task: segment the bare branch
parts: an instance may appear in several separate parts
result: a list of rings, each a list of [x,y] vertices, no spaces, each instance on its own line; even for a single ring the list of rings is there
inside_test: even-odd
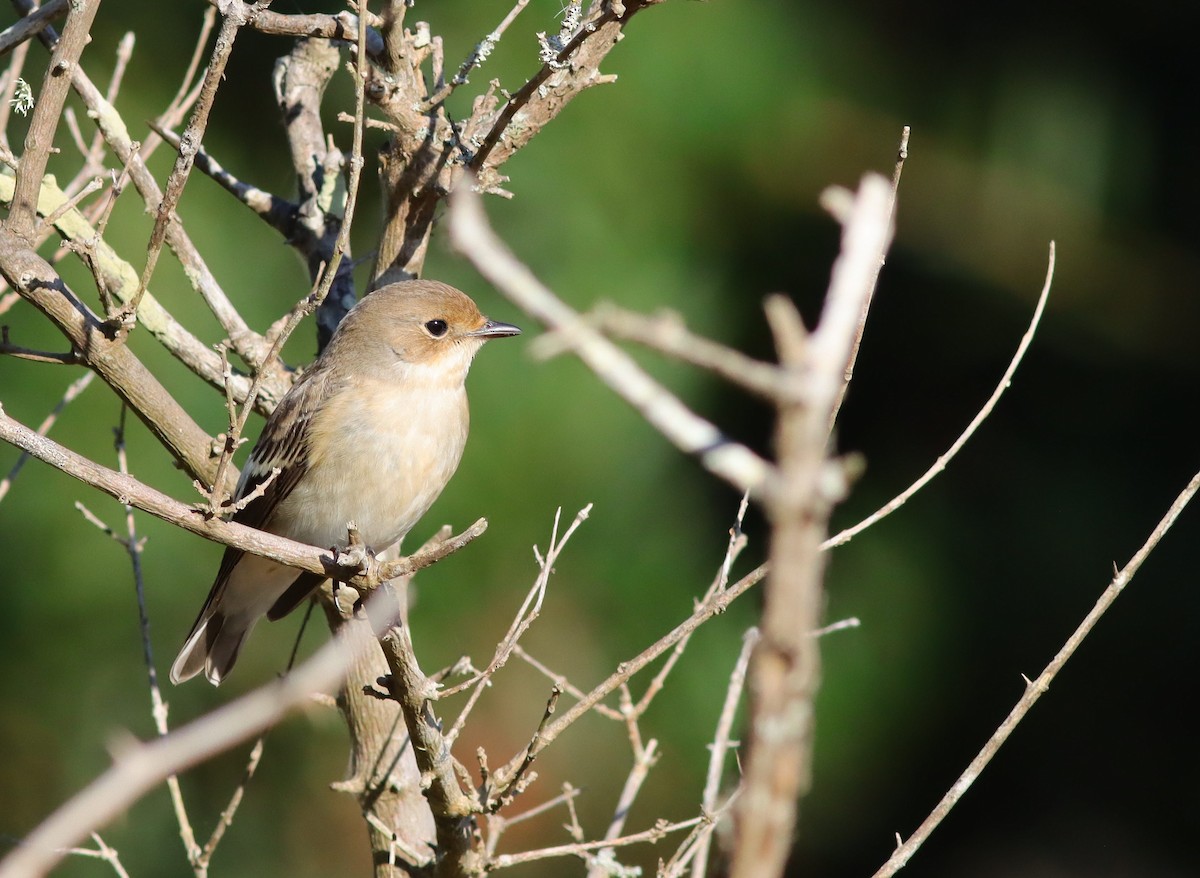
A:
[[[155,209],[155,222],[147,248],[147,259],[134,298],[123,308],[123,317],[130,318],[137,313],[139,302],[146,289],[153,274],[167,234],[168,226],[175,220],[174,213],[187,181],[214,102],[218,85],[221,81],[238,32],[246,20],[235,14],[236,7],[226,8],[222,26],[218,34],[211,57],[206,69],[198,100],[182,137],[177,157],[162,197]]]
[[[489,870],[497,870],[543,859],[571,856],[578,856],[594,851],[636,844],[657,842],[670,833],[690,828],[703,821],[703,816],[673,823],[659,821],[653,828],[618,838],[576,843],[533,850],[521,853],[500,855],[491,859],[488,864]]]
[[[64,856],[66,849],[125,811],[135,801],[169,777],[271,727],[289,712],[308,703],[312,692],[330,689],[338,684],[352,656],[337,637],[284,678],[273,681],[191,723],[150,742],[134,744],[116,757],[113,766],[49,817],[0,862],[0,878],[33,878],[44,874]]]
[[[156,437],[194,477],[210,478],[215,469],[208,455],[209,437],[126,345],[114,341],[109,328],[72,294],[52,267],[5,226],[0,225],[0,271],[21,295],[49,317],[80,354],[81,360],[98,373],[134,411]]]
[[[583,715],[682,639],[715,615],[723,613],[734,600],[765,577],[767,569],[763,566],[751,572],[729,587],[715,594],[701,605],[685,620],[645,650],[618,666],[618,670],[595,687],[582,699],[546,728],[543,737],[547,745]],[[507,782],[523,758],[520,754],[494,773],[498,783]]]
[[[465,186],[459,186],[450,209],[450,234],[452,242],[497,289],[522,309],[562,335],[579,357],[610,387],[683,452],[697,456],[707,469],[744,491],[758,492],[770,478],[772,466],[749,449],[725,436],[714,425],[693,413],[662,385],[652,379],[629,355],[588,325],[584,319],[549,290],[510,252],[489,227],[478,195]]]
[[[243,775],[221,815],[202,851],[199,851],[192,861],[194,868],[206,870],[217,847],[231,825],[243,798],[246,787],[255,774],[263,753],[264,739],[260,736],[252,747]]]
[[[215,6],[210,6],[204,13],[194,49],[177,92],[158,119],[171,118],[189,104],[188,95],[192,89],[202,56],[204,48],[215,25],[217,10]],[[110,104],[113,99],[110,94],[109,98]]]
[[[643,749],[635,754],[635,759],[619,797],[615,811],[605,835],[605,839],[611,842],[619,838],[630,810],[652,766],[657,760],[657,740],[651,739]],[[611,847],[601,849],[599,856],[591,860],[588,871],[588,878],[604,878],[612,873],[605,868],[605,855],[615,856],[615,850]]]
[[[471,818],[478,810],[476,803],[462,791],[455,768],[455,763],[431,706],[435,685],[421,672],[412,647],[408,626],[394,623],[379,637],[391,672],[387,679],[389,695],[400,704],[435,823],[439,862],[439,874],[450,876],[463,871],[469,874],[478,868],[477,836]]]
[[[505,664],[525,632],[537,617],[556,561],[569,540],[581,524],[587,519],[592,507],[589,503],[576,516],[562,537],[558,539],[557,532],[561,508],[556,511],[549,549],[544,559],[538,555],[539,573],[489,664],[484,670],[468,680],[437,694],[439,700],[447,698],[469,688],[474,690],[446,737],[450,746],[457,739],[477,701],[497,670]]]
[[[468,83],[468,75],[483,63],[492,52],[508,27],[528,4],[530,0],[516,0],[516,2],[499,25],[479,42],[469,56],[463,61],[454,77],[440,86],[436,92],[420,105],[420,112],[427,113],[445,102],[457,87]]]
[[[1200,488],[1200,473],[1196,473],[1177,497],[1141,547],[1123,568],[1119,570],[1088,613],[1039,676],[1033,682],[1027,679],[1024,693],[973,760],[914,833],[899,845],[885,864],[875,873],[874,878],[888,878],[903,868],[971,786],[1040,697],[1046,692],[1058,673],[1136,574],[1145,560],[1170,529]]]
[[[147,671],[147,682],[151,697],[152,717],[157,733],[161,736],[168,734],[168,707],[161,695],[149,631],[149,617],[146,605],[142,561],[145,539],[138,537],[132,506],[125,505],[125,535],[122,537],[106,526],[87,510],[82,503],[76,502],[76,508],[117,542],[123,546],[130,560],[134,583],[144,663]],[[200,853],[188,816],[177,776],[173,774],[165,779],[184,847],[190,862],[195,864]],[[119,425],[115,432],[115,446],[120,473],[129,475],[125,438],[126,407],[122,407]]]
[[[822,543],[822,549],[827,550],[844,544],[867,528],[898,509],[930,481],[942,472],[951,459],[956,455],[990,414],[1008,387],[1036,332],[1050,292],[1055,266],[1055,245],[1053,240],[1050,244],[1045,281],[1030,323],[1004,373],[988,400],[946,452],[942,454],[926,472],[902,492],[874,513],[853,526],[829,538]]]
[[[324,14],[286,14],[273,11],[257,4],[246,3],[241,0],[207,0],[212,6],[233,6],[239,15],[245,17],[249,26],[265,34],[303,38],[317,37],[355,43],[361,27],[358,16],[346,10],[334,15]],[[381,57],[384,49],[383,40],[377,29],[380,23],[379,18],[368,11],[364,13],[369,27],[365,29],[365,39],[367,54],[374,59]]]
[[[723,705],[710,749],[710,756],[701,803],[701,813],[712,815],[717,812],[717,801],[724,769],[726,755],[731,747],[731,734],[736,710],[741,698],[751,654],[759,639],[759,632],[755,629],[750,629],[744,634],[742,650],[730,676]],[[695,841],[695,850],[692,854],[692,878],[705,878],[712,834],[715,824],[711,824],[700,832]]]
[[[118,852],[107,844],[98,833],[92,832],[90,836],[96,845],[96,849],[74,847],[66,851],[72,855],[99,859],[108,862],[119,878],[131,878],[128,874],[120,860]]]
[[[348,237],[358,179],[362,166],[362,132],[365,126],[364,112],[366,65],[365,57],[360,57],[355,73],[354,145],[351,152],[350,182],[343,186],[341,173],[346,158],[325,133],[322,123],[321,100],[326,86],[338,68],[341,59],[337,49],[324,40],[298,40],[289,54],[277,61],[273,77],[276,102],[285,125],[299,192],[297,204],[284,220],[285,238],[302,255],[314,284],[326,273],[325,289],[317,308],[318,348],[323,349],[341,319],[356,301]]]
[[[725,589],[728,584],[731,569],[734,562],[749,542],[741,529],[748,509],[749,497],[748,491],[743,497],[739,505],[734,524],[730,529],[726,551],[718,572],[702,599],[701,603],[708,601],[713,595]],[[684,637],[677,643],[660,670],[654,676],[636,705],[630,707],[630,716],[639,717],[647,711],[652,701],[662,689],[668,676],[688,645],[691,637]]]
[[[3,55],[34,37],[51,22],[67,12],[70,0],[51,0],[33,11],[0,33],[0,55]]]
[[[570,101],[591,86],[613,80],[600,74],[599,65],[623,35],[624,27],[635,14],[655,4],[659,0],[631,0],[627,3],[593,3],[590,16],[579,23],[573,34],[560,34],[555,41],[547,40],[543,55],[543,65],[488,121],[488,131],[468,164],[469,170],[486,180],[488,167],[497,167],[523,146]],[[522,113],[523,123],[519,130],[512,124],[518,113]]]
[[[227,297],[176,216],[172,213],[167,222],[165,240],[179,260],[189,280],[201,295],[220,323],[240,356],[250,364],[261,362],[262,339],[250,330]],[[132,140],[121,116],[80,67],[72,69],[71,84],[85,105],[116,157],[125,164],[134,183],[148,209],[156,211],[163,198],[163,193],[140,152],[139,145]],[[283,387],[273,397],[276,401],[287,388]],[[47,28],[42,37],[52,38],[51,29]],[[16,0],[25,4],[29,0]]]
[[[819,625],[822,606],[823,557],[820,548],[832,506],[846,490],[843,469],[827,457],[828,416],[837,402],[845,366],[879,267],[892,236],[890,184],[878,175],[866,175],[856,195],[839,190],[827,195],[843,224],[842,249],[835,263],[818,328],[808,336],[791,301],[778,297],[768,300],[768,315],[781,365],[796,383],[795,401],[779,404],[775,443],[778,450],[778,477],[771,484],[765,498],[772,525],[769,559],[771,570],[765,589],[760,641],[750,667],[751,704],[745,778],[735,809],[735,838],[730,875],[735,878],[781,873],[791,846],[797,803],[810,787],[813,707],[820,667],[818,639],[810,635]]]
[[[857,329],[846,361],[838,394],[829,415],[827,433],[832,434],[837,417],[853,376],[854,368],[865,329],[867,317],[873,298],[879,272],[882,268],[883,263],[881,259],[874,269],[874,275],[870,282],[870,290],[860,312]],[[910,130],[909,126],[903,126],[893,174],[891,181],[891,195],[889,211],[892,223],[895,224],[896,197],[905,162],[908,156]]]
[[[192,507],[175,500],[130,476],[101,466],[28,429],[6,415],[0,406],[0,438],[70,475],[93,486],[126,504],[140,509],[190,532],[296,568],[338,579],[356,587],[369,589],[382,582],[417,571],[456,551],[486,530],[486,521],[481,519],[457,537],[406,558],[389,561],[369,559],[362,572],[341,568],[331,551],[308,546],[240,524],[202,515]]]
[[[565,676],[556,673],[543,663],[524,650],[518,643],[513,649],[513,654],[544,675],[574,698],[581,701],[587,694],[570,682]],[[617,722],[625,722],[625,717],[621,712],[602,703],[597,703],[593,706],[597,713]]]
[[[69,404],[87,388],[95,377],[95,372],[86,372],[70,384],[60,400],[37,428],[37,434],[43,437],[47,435],[64,409]],[[28,452],[22,452],[8,473],[0,482],[0,502],[5,497],[15,479],[20,472],[30,456]]]
[[[287,237],[295,233],[297,205],[289,201],[241,180],[226,169],[201,146],[197,148],[195,155],[195,166],[242,202],[272,227]],[[149,126],[166,142],[175,149],[179,149],[182,143],[180,136],[152,121]]]
[[[788,391],[775,364],[759,361],[688,330],[679,314],[671,312],[645,315],[602,302],[583,318],[605,333],[642,344],[680,361],[710,371],[733,384],[771,401],[779,399]],[[558,353],[566,346],[555,333],[548,333],[534,341],[532,349],[536,356],[550,356]]]
[[[533,775],[530,771],[533,763],[545,745],[545,730],[556,709],[562,689],[556,685],[552,689],[539,724],[525,750],[525,755],[509,782],[501,789],[497,790],[494,799],[491,793],[487,792],[485,802],[486,809],[494,813],[506,806],[522,792]]]
[[[25,148],[17,171],[15,191],[6,227],[27,242],[32,241],[37,211],[37,198],[71,80],[71,74],[79,68],[79,59],[89,39],[89,32],[101,0],[72,0],[62,35],[54,49],[39,92],[25,140]]]
[[[39,197],[39,212],[47,216],[65,240],[77,244],[87,252],[92,270],[99,276],[101,285],[119,302],[128,303],[136,296],[139,280],[136,270],[103,239],[101,229],[94,228],[50,178],[46,178]],[[220,387],[225,384],[221,358],[174,318],[150,292],[144,292],[138,310],[140,322],[164,347],[196,374],[213,386]],[[241,376],[231,378],[231,388],[238,399],[246,399],[251,380]],[[13,180],[0,174],[0,201],[7,201],[12,197]]]

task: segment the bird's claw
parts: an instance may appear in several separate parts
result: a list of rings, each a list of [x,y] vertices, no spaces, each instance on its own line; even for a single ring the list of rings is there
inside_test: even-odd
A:
[[[347,530],[347,545],[343,547],[335,547],[333,551],[335,556],[335,563],[340,567],[355,574],[368,573],[375,564],[376,557],[373,551],[364,543],[358,530],[354,523],[349,523]]]

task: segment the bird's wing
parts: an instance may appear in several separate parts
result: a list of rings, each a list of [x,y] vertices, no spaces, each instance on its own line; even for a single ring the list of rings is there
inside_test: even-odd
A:
[[[250,495],[270,477],[273,470],[279,468],[279,473],[266,486],[262,493],[235,513],[231,520],[252,527],[266,530],[274,511],[291,492],[306,472],[311,422],[324,398],[329,379],[328,374],[316,369],[305,374],[280,403],[269,418],[243,470],[235,495],[238,500]],[[231,546],[226,548],[221,564],[207,599],[192,629],[193,633],[206,620],[220,600],[231,573],[244,555],[242,550]]]

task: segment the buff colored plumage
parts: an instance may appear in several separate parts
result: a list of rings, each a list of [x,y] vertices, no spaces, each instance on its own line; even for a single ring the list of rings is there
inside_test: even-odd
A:
[[[269,418],[243,470],[236,494],[240,498],[255,490],[277,467],[280,471],[261,495],[234,516],[236,521],[318,547],[345,547],[348,525],[354,523],[366,545],[379,551],[401,540],[435,501],[458,466],[467,437],[469,418],[464,382],[473,358],[486,339],[520,334],[518,327],[485,319],[469,296],[443,283],[419,280],[385,286],[365,297],[347,314],[322,354],[296,383]],[[215,686],[229,673],[251,628],[262,615],[277,620],[300,604],[320,583],[322,578],[228,547],[207,600],[170,673],[175,684],[203,672]]]

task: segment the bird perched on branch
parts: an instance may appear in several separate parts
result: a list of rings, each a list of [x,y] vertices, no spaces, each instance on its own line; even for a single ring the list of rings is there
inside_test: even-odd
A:
[[[520,334],[518,327],[485,319],[468,295],[439,282],[416,280],[384,286],[365,297],[345,317],[321,355],[287,393],[268,420],[242,472],[235,496],[243,499],[265,483],[265,490],[232,517],[235,521],[317,547],[346,547],[349,527],[353,523],[366,546],[381,550],[401,540],[435,501],[458,466],[468,433],[468,407],[464,384],[472,359],[486,340]],[[263,614],[273,621],[295,609],[324,579],[229,546],[205,604],[171,669],[171,680],[177,684],[203,671],[215,686],[229,673],[250,630]]]

